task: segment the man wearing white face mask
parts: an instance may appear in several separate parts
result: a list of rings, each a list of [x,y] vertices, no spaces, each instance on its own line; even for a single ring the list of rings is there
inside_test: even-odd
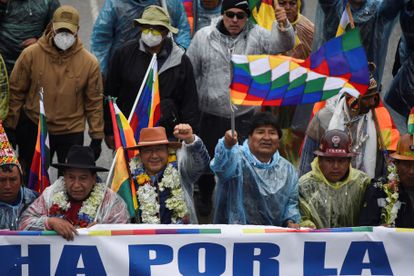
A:
[[[67,152],[72,145],[83,145],[85,123],[87,119],[89,127],[89,134],[92,140],[91,145],[97,160],[101,151],[101,142],[104,136],[103,129],[103,119],[102,80],[97,59],[85,49],[77,34],[79,29],[79,12],[71,6],[62,6],[56,10],[51,23],[37,43],[25,49],[18,59],[10,77],[10,108],[5,123],[11,142],[18,145],[19,157],[27,173],[30,167],[37,137],[37,127],[39,115],[39,91],[42,87],[44,91],[44,103],[50,143],[51,159],[56,151],[58,162],[65,162]]]
[[[122,112],[127,116],[130,114],[133,104],[153,55],[157,54],[159,81],[161,116],[159,125],[165,127],[168,138],[173,138],[173,128],[180,123],[190,124],[197,133],[199,112],[196,87],[191,62],[185,54],[183,49],[177,46],[173,40],[168,37],[169,32],[176,34],[179,30],[171,26],[170,19],[165,9],[158,6],[152,5],[145,9],[141,18],[135,20],[135,25],[141,29],[140,37],[127,43],[116,51],[110,63],[105,86],[105,94],[118,98],[117,103]],[[108,147],[113,148],[113,132],[109,109],[106,105],[104,114],[105,120],[105,137]]]

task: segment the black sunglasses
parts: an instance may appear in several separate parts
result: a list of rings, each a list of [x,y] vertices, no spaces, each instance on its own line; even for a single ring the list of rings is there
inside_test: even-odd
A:
[[[243,19],[247,17],[247,14],[243,12],[237,12],[237,13],[230,11],[226,11],[225,14],[228,18],[232,18],[232,19],[236,16],[237,19],[239,20]]]

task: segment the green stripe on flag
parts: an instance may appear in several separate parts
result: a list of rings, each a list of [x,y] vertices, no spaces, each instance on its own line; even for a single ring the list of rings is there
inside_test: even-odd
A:
[[[304,91],[305,95],[307,93],[314,93],[312,92],[322,91],[325,83],[326,82],[326,78],[324,77],[322,77],[320,78],[308,81],[306,84]]]
[[[271,71],[268,71],[260,75],[254,76],[253,77],[254,81],[255,81],[260,84],[270,84],[271,80]]]
[[[289,86],[288,90],[291,90],[300,86],[302,86],[306,83],[307,75],[308,74],[303,74],[303,75],[292,81]]]
[[[120,186],[118,191],[117,192],[125,202],[127,206],[127,208],[130,214],[131,218],[135,216],[135,210],[133,202],[131,188],[130,183],[128,178],[124,180]]]
[[[359,33],[357,29],[353,29],[353,30],[346,32],[342,37],[342,47],[345,52],[356,48],[361,47],[361,43]]]
[[[272,81],[271,89],[279,88],[289,84],[289,72],[288,72],[283,75]]]
[[[240,69],[247,73],[248,75],[252,75],[250,73],[250,70],[249,63],[234,63],[233,61],[233,67],[238,68],[236,69]]]
[[[407,126],[407,130],[408,134],[414,134],[414,124],[408,124]]]
[[[338,94],[339,92],[342,88],[337,88],[339,89],[327,90],[323,91],[323,94],[321,100],[322,101],[326,100]]]

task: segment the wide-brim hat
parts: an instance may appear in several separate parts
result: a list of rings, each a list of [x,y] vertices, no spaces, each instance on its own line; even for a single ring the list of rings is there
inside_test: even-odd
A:
[[[58,169],[70,169],[68,168],[86,169],[91,170],[97,172],[103,172],[108,171],[108,169],[101,167],[96,166],[95,160],[95,156],[92,148],[85,146],[74,145],[69,149],[66,160],[66,163],[55,163],[51,165]]]
[[[413,135],[407,134],[401,136],[398,142],[397,151],[391,154],[390,153],[390,157],[397,160],[406,160],[410,161],[410,160],[414,161],[414,152]]]
[[[70,30],[73,34],[77,32],[79,27],[79,12],[74,7],[66,5],[60,7],[54,12],[52,20],[54,30],[65,29],[66,29]]]
[[[132,150],[147,146],[164,145],[169,145],[167,146],[174,149],[178,149],[183,145],[179,142],[169,141],[167,137],[166,132],[164,127],[153,127],[151,128],[144,128],[140,131],[140,135],[138,144],[136,146],[132,147],[126,148],[128,150]]]
[[[171,33],[176,34],[178,33],[178,29],[174,27],[170,24],[170,18],[167,11],[163,8],[159,6],[153,5],[147,7],[144,11],[140,19],[135,19],[134,22],[137,25],[143,25],[162,26],[168,29]]]

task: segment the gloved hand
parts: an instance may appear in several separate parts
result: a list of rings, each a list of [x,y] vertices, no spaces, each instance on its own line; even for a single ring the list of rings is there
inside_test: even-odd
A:
[[[10,143],[13,147],[15,150],[16,148],[16,133],[15,129],[7,128],[5,128],[5,131],[7,136]]]
[[[95,157],[95,161],[99,158],[102,151],[101,145],[102,141],[102,139],[92,139],[90,145],[89,145],[92,149],[94,153]]]

